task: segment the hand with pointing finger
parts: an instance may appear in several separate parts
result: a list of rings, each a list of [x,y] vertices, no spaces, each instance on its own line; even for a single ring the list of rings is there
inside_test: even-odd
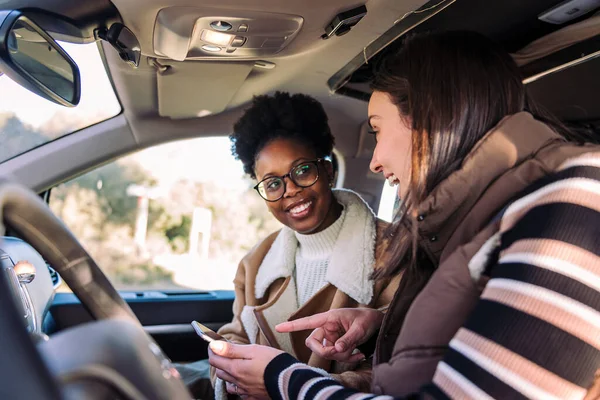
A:
[[[282,323],[276,326],[277,332],[292,332],[313,329],[312,333],[306,340],[307,347],[321,357],[342,362],[357,362],[365,358],[364,354],[354,351],[359,345],[364,343],[375,333],[382,323],[384,313],[378,310],[365,308],[351,308],[346,309],[337,309],[292,321]]]

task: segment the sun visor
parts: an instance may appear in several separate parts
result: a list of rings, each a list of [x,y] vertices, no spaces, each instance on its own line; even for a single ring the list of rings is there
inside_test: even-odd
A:
[[[573,24],[540,38],[536,40],[514,54],[511,54],[517,65],[522,66],[542,58],[573,45],[594,37],[600,35],[600,15],[597,14],[587,19]]]
[[[226,108],[235,94],[245,81],[254,66],[254,62],[219,62],[215,61],[205,62],[163,62],[161,64],[170,66],[163,74],[157,74],[157,83],[159,114],[164,117],[168,117],[178,119],[200,117],[221,112]]]

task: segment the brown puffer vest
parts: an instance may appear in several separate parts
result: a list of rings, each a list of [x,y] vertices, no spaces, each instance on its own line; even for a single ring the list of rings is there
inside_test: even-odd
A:
[[[419,243],[438,267],[427,284],[414,300],[403,295],[402,282],[387,313],[380,331],[375,352],[372,387],[373,393],[400,396],[417,392],[422,385],[431,382],[437,365],[447,350],[451,339],[466,320],[479,298],[484,285],[473,283],[467,264],[479,249],[499,228],[490,222],[505,206],[532,183],[556,170],[565,160],[590,151],[598,151],[598,147],[590,145],[581,146],[569,143],[547,126],[533,118],[531,114],[523,112],[506,118],[487,134],[464,160],[462,166],[437,187],[418,209],[418,221]]]

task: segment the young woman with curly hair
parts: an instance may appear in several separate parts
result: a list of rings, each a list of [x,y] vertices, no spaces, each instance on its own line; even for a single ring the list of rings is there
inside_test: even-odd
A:
[[[217,331],[230,342],[241,344],[260,344],[280,349],[308,364],[331,373],[340,383],[363,391],[370,387],[371,364],[359,352],[343,363],[328,360],[313,353],[305,345],[309,332],[280,333],[275,330],[276,324],[339,308],[386,308],[398,286],[399,279],[392,277],[373,282],[371,277],[383,265],[380,258],[382,237],[387,224],[378,220],[371,209],[357,194],[349,190],[333,189],[334,170],[330,160],[334,144],[326,113],[318,101],[306,95],[276,92],[273,96],[257,96],[250,107],[235,125],[231,137],[233,154],[242,162],[245,172],[257,182],[255,188],[272,214],[284,227],[257,244],[241,261],[234,280],[236,296],[233,308],[233,321]],[[216,399],[223,398],[227,393],[236,394],[236,388],[225,384],[214,376]]]

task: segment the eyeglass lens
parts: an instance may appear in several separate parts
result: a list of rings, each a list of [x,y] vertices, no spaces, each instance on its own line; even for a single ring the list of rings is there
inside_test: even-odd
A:
[[[318,178],[318,167],[316,163],[312,162],[308,163],[303,163],[296,166],[292,169],[288,175],[294,184],[300,187],[306,188],[314,184]],[[284,180],[280,177],[271,177],[260,182],[257,188],[260,195],[266,200],[271,201],[275,201],[281,198],[285,193],[286,187]]]

